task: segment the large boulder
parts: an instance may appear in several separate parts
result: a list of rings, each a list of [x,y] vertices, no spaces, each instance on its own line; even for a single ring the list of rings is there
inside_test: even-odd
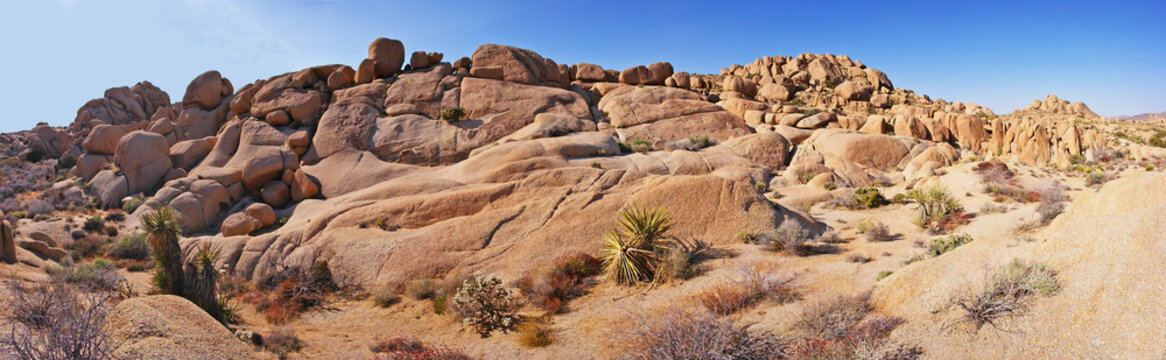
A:
[[[28,147],[33,148],[37,148],[44,151],[44,156],[48,158],[58,158],[68,151],[73,142],[71,137],[67,132],[60,130],[46,124],[42,124],[35,127],[31,132],[27,140]]]
[[[892,137],[891,136],[850,132],[844,130],[826,129],[817,131],[803,144],[808,144],[815,150],[827,158],[836,158],[846,162],[868,168],[883,170],[890,170],[899,166],[909,154],[911,139]]]
[[[174,167],[188,171],[192,169],[208,155],[212,150],[218,138],[213,136],[209,136],[199,139],[182,141],[175,144],[170,148],[170,154]]]
[[[135,84],[132,88],[123,86],[107,89],[103,97],[91,100],[78,109],[74,124],[87,128],[91,121],[99,120],[107,124],[118,125],[129,124],[149,120],[158,109],[170,105],[170,98],[166,93],[147,81]]]
[[[372,60],[374,74],[379,77],[390,76],[399,73],[404,62],[405,52],[402,42],[394,39],[381,38],[377,38],[369,45],[368,52],[368,59]]]
[[[606,73],[603,68],[598,65],[586,63],[580,63],[575,65],[576,68],[575,79],[582,81],[588,81],[595,82],[606,81]]]
[[[296,73],[283,74],[265,82],[264,86],[255,93],[250,110],[251,115],[264,120],[269,113],[283,111],[287,113],[291,120],[302,125],[315,125],[324,103],[324,95],[316,89],[311,87],[313,84],[309,82],[317,69],[309,68]],[[317,70],[326,70],[326,68],[321,68]]]
[[[113,348],[113,357],[119,359],[145,359],[174,360],[196,358],[233,360],[254,359],[260,357],[249,346],[233,335],[230,331],[201,309],[186,299],[171,295],[154,295],[141,297],[134,297],[121,302],[108,314],[104,329]]]
[[[120,139],[114,160],[126,179],[128,193],[151,193],[160,183],[172,167],[173,163],[170,157],[170,145],[166,138],[154,133],[143,131],[133,131]]]
[[[793,92],[790,89],[783,85],[775,83],[767,83],[758,90],[757,96],[771,102],[782,102],[788,100],[793,96]]]
[[[183,105],[187,107],[199,107],[203,109],[213,109],[219,106],[223,98],[233,93],[233,89],[229,80],[223,78],[218,71],[211,70],[203,73],[198,76],[189,83],[182,101]]]
[[[6,262],[10,264],[17,262],[15,241],[12,226],[6,219],[3,212],[0,210],[0,261]]]
[[[619,82],[624,84],[637,85],[647,84],[652,78],[651,70],[644,66],[639,65],[626,69],[619,73]]]
[[[611,124],[623,139],[643,139],[658,145],[666,141],[704,136],[719,140],[724,140],[751,132],[744,121],[734,116],[720,107],[702,100],[697,93],[685,89],[657,86],[623,86],[611,91],[599,101],[598,108],[606,113]]]
[[[567,82],[561,76],[558,66],[554,61],[544,58],[533,51],[514,47],[495,44],[486,44],[478,47],[473,53],[470,74],[476,77],[530,85],[537,85],[563,87]]]
[[[112,155],[116,153],[117,145],[122,136],[127,135],[125,129],[119,126],[107,125],[98,125],[91,130],[87,137],[83,140],[82,147],[87,153]]]
[[[772,169],[779,169],[785,167],[791,146],[790,142],[777,132],[759,133],[733,138],[721,143],[718,147],[726,149],[737,155]]]

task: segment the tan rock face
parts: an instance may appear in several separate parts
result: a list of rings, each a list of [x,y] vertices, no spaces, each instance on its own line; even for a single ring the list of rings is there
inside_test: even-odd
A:
[[[188,300],[173,295],[154,295],[127,299],[118,304],[109,314],[104,329],[109,335],[114,357],[130,359],[176,359],[187,358],[196,353],[198,357],[224,359],[253,359],[259,356],[210,316]]]
[[[632,85],[638,85],[647,84],[652,78],[651,70],[642,65],[639,65],[620,72],[619,77],[619,82]]]
[[[0,261],[3,261],[12,264],[17,261],[15,240],[11,224],[6,219],[3,212],[0,212]]]
[[[127,133],[122,127],[109,125],[100,125],[93,128],[83,142],[82,147],[85,151],[91,154],[99,154],[112,155],[116,153],[118,141]]]
[[[368,51],[368,59],[372,61],[374,75],[380,77],[393,75],[399,72],[404,62],[405,51],[402,42],[394,39],[378,38],[373,41],[369,46]]]
[[[119,87],[107,89],[102,98],[90,100],[78,110],[74,123],[82,127],[87,127],[92,120],[99,120],[111,125],[120,125],[149,120],[158,109],[170,105],[170,99],[167,94],[149,82],[141,82],[131,87]]]
[[[606,81],[606,73],[603,68],[594,64],[580,63],[576,65],[575,79],[583,81]]]
[[[545,58],[530,50],[494,44],[486,44],[478,47],[474,52],[472,59],[471,75],[477,77],[523,84],[563,87],[566,82],[561,79],[558,66],[554,61]]]
[[[141,131],[135,131],[121,138],[118,144],[114,160],[118,167],[125,175],[128,193],[148,193],[153,191],[160,183],[173,166],[170,156],[170,146],[165,137],[153,133]]]
[[[185,94],[182,101],[183,105],[189,107],[194,106],[209,110],[218,107],[224,97],[233,93],[233,89],[230,84],[229,80],[223,78],[219,72],[212,70],[199,75],[187,86]]]

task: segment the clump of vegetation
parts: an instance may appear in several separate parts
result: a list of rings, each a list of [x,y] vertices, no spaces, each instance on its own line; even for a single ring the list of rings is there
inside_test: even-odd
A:
[[[1054,184],[1041,190],[1040,196],[1041,200],[1040,204],[1037,209],[1040,219],[1041,225],[1047,225],[1056,217],[1063,212],[1065,204],[1068,198],[1058,184]]]
[[[583,294],[591,278],[601,272],[603,267],[602,260],[583,253],[577,253],[558,258],[550,268],[545,270],[526,275],[518,281],[518,287],[527,298],[530,303],[540,307],[549,313],[557,313],[562,311],[567,301]]]
[[[630,316],[629,323],[618,337],[619,341],[613,344],[619,354],[616,359],[761,359],[784,358],[789,339],[768,332],[753,334],[727,320],[718,318],[712,313],[678,308],[673,308],[657,313],[637,313]]]
[[[854,206],[859,208],[866,209],[876,208],[885,205],[889,203],[880,193],[876,187],[870,186],[872,187],[862,187],[855,189],[852,197],[854,201]]]
[[[146,260],[150,257],[151,250],[146,240],[145,234],[136,233],[122,238],[112,244],[107,252],[108,256],[114,259],[121,260]]]
[[[792,286],[795,276],[779,275],[770,268],[756,263],[749,263],[741,266],[738,270],[738,277],[731,281],[719,284],[696,295],[696,300],[706,309],[718,315],[727,315],[748,307],[764,300],[770,300],[780,303],[796,300],[799,296],[797,290]]]
[[[888,277],[893,274],[893,271],[885,270],[879,272],[876,277],[876,281],[880,281],[885,278]]]
[[[56,165],[59,170],[68,170],[74,167],[76,164],[77,159],[75,155],[67,154],[60,157],[57,162]]]
[[[281,359],[286,359],[289,354],[300,351],[303,347],[303,343],[298,337],[294,328],[287,326],[281,326],[273,329],[265,335],[262,336],[263,348],[277,355]]]
[[[14,280],[8,283],[10,298],[5,301],[4,321],[11,324],[11,330],[0,338],[0,348],[4,349],[4,354],[15,359],[66,359],[95,360],[112,358],[110,337],[102,330],[110,308],[121,296],[117,293],[90,288],[77,289],[76,285],[57,281],[25,287]]]
[[[41,161],[44,157],[46,153],[45,150],[39,147],[33,147],[25,154],[25,161],[32,163],[36,163]]]
[[[517,325],[517,318],[516,313],[518,306],[510,290],[503,287],[501,280],[495,277],[475,276],[465,282],[461,288],[453,298],[454,309],[464,325],[474,328],[483,338],[488,336],[494,331],[499,330],[507,332]]]
[[[762,234],[758,239],[758,243],[770,251],[779,252],[796,255],[806,255],[810,253],[812,249],[808,243],[812,240],[810,231],[806,229],[799,223],[795,221],[786,221],[778,228],[773,231]]]
[[[518,326],[519,337],[518,342],[525,347],[544,347],[554,343],[554,331],[552,327],[553,319],[549,315],[524,321]]]
[[[856,227],[856,231],[864,236],[865,239],[869,242],[881,242],[893,240],[894,236],[890,232],[889,227],[882,223],[877,221],[865,222],[859,223]]]
[[[846,258],[848,262],[857,263],[867,263],[873,260],[871,257],[865,254],[856,252],[849,254]]]
[[[700,136],[689,138],[689,142],[694,145],[695,145],[699,148],[705,148],[713,145],[715,143],[707,136]]]
[[[1089,172],[1086,178],[1086,185],[1091,186],[1099,186],[1103,184],[1109,180],[1109,175],[1105,171],[1101,170],[1095,170],[1090,172]]]
[[[998,322],[1003,319],[1023,315],[1027,308],[1026,300],[1034,295],[1052,296],[1061,289],[1055,272],[1042,263],[1013,260],[1005,269],[991,275],[984,290],[977,292],[968,292],[953,301],[953,305],[963,310],[964,314],[958,321],[972,324],[977,330],[986,325],[998,328]],[[947,326],[958,324],[952,323]]]
[[[137,197],[132,197],[122,202],[121,208],[124,212],[133,214],[132,213],[143,204],[143,200]]]
[[[420,279],[409,282],[406,286],[406,292],[414,299],[418,300],[433,299],[437,294],[437,281],[433,279]]]
[[[632,206],[621,210],[619,226],[605,236],[604,257],[605,271],[611,279],[620,284],[632,284],[655,280],[658,260],[658,253],[661,249],[662,238],[673,225],[671,217],[666,210],[659,208],[652,208]]]
[[[856,359],[863,358],[886,359],[916,359],[923,353],[918,346],[891,342],[887,338],[896,327],[903,323],[903,319],[874,314],[869,299],[869,294],[854,296],[842,296],[809,305],[795,324],[795,328],[804,334],[804,337],[792,343],[788,351],[790,358],[801,359]]]
[[[331,272],[327,263],[319,262],[306,267],[282,267],[278,270],[270,272],[256,283],[254,289],[243,295],[243,300],[255,306],[257,311],[261,312],[267,321],[274,324],[283,324],[293,319],[303,312],[316,307],[323,305],[327,296],[340,289],[333,281]]]
[[[82,229],[87,232],[91,233],[101,231],[103,231],[105,227],[105,221],[103,217],[99,216],[94,216],[87,218],[83,225]]]
[[[398,295],[397,288],[391,285],[386,284],[379,287],[372,292],[371,296],[374,303],[378,306],[383,308],[387,308],[399,302],[401,297]]]
[[[968,219],[960,202],[950,194],[946,188],[938,185],[912,190],[906,195],[919,205],[918,214],[914,220],[915,224],[934,233],[945,233],[960,225],[967,223]]]
[[[931,240],[927,253],[932,256],[939,256],[958,247],[973,241],[972,237],[966,234],[959,235],[950,235],[946,237],[936,238]]]
[[[376,355],[372,359],[384,360],[470,360],[470,357],[456,350],[444,347],[429,347],[419,340],[409,337],[394,337],[379,340],[369,346],[369,350]]]
[[[465,109],[461,107],[452,107],[443,110],[439,115],[440,119],[452,122],[454,121],[458,121],[465,117],[466,115]]]

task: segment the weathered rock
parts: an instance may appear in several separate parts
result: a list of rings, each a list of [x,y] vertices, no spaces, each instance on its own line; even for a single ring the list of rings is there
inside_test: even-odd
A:
[[[201,74],[191,81],[188,85],[182,102],[184,106],[191,107],[198,107],[209,110],[220,106],[223,97],[230,95],[233,93],[229,80],[223,78],[218,71],[211,70]]]
[[[281,208],[289,202],[291,198],[289,186],[281,181],[268,181],[263,187],[261,191],[263,201],[271,206]]]
[[[163,136],[149,132],[141,131],[134,131],[121,138],[118,144],[114,160],[118,167],[125,175],[128,193],[150,193],[158,186],[172,167],[173,163],[170,157],[170,144]]]
[[[87,152],[91,154],[101,154],[112,155],[116,153],[118,141],[127,133],[122,127],[110,125],[98,125],[91,130],[89,134],[84,140],[81,147]]]
[[[290,115],[286,111],[282,110],[275,110],[277,111],[270,112],[265,116],[264,120],[268,123],[274,126],[285,126],[289,124],[291,120]]]
[[[561,87],[563,83],[559,69],[555,62],[545,58],[530,50],[495,44],[486,44],[478,47],[473,53],[470,74],[476,77],[530,85],[537,85]]]
[[[778,133],[760,133],[750,135],[732,138],[718,145],[740,156],[772,169],[779,169],[785,167],[788,157],[789,151],[791,143]]]
[[[86,128],[92,120],[100,120],[111,125],[121,125],[150,120],[152,115],[160,108],[170,105],[170,99],[167,94],[149,82],[141,82],[131,87],[119,87],[107,89],[102,98],[90,100],[79,109],[73,123]]]
[[[12,226],[6,219],[4,213],[0,210],[0,261],[6,262],[10,264],[17,262],[15,241]]]
[[[867,118],[865,123],[859,130],[859,132],[874,134],[885,134],[888,132],[894,131],[894,127],[890,124],[885,116],[877,115],[872,115]]]
[[[121,201],[128,193],[128,184],[125,177],[117,174],[111,170],[102,170],[96,173],[88,183],[89,192],[98,199],[100,206],[104,208],[119,208],[121,205]]]
[[[221,232],[224,237],[246,235],[248,235],[258,229],[262,228],[260,221],[245,213],[240,212],[228,216],[223,222],[221,228]]]
[[[848,80],[834,88],[834,93],[838,96],[846,100],[869,100],[874,88],[869,82],[863,81],[854,81]]]
[[[825,127],[829,123],[836,120],[837,118],[835,114],[828,112],[824,112],[806,117],[798,121],[795,127],[806,129],[815,129]]]
[[[291,195],[292,201],[297,202],[313,197],[320,193],[320,186],[317,180],[303,171],[303,169],[297,169],[294,173],[290,191]]]
[[[785,86],[777,83],[769,83],[762,86],[758,91],[757,96],[768,101],[775,102],[780,102],[788,100],[792,97],[793,93]]]
[[[29,148],[37,148],[44,151],[45,158],[57,158],[66,153],[72,144],[72,140],[68,133],[52,127],[48,125],[43,124],[37,126],[32,130],[30,135],[27,140]]]
[[[647,67],[640,65],[626,69],[619,73],[619,82],[621,83],[633,85],[640,85],[645,84],[652,79],[652,73]]]
[[[364,58],[358,66],[354,78],[355,84],[366,84],[374,80],[376,76],[375,73],[375,64],[373,60]]]
[[[18,246],[44,257],[48,258],[55,262],[59,261],[63,258],[69,256],[69,253],[63,249],[51,246],[45,242],[34,240],[28,240],[22,239],[20,240],[15,240]]]
[[[597,82],[606,80],[606,73],[603,68],[595,64],[583,63],[575,64],[576,69],[575,78],[581,81],[588,81]]]
[[[664,85],[665,79],[669,78],[673,73],[673,68],[671,64],[667,62],[659,62],[649,65],[647,68],[649,72],[649,76],[645,83],[651,85]]]
[[[192,169],[210,153],[218,138],[213,136],[209,136],[201,139],[181,141],[170,147],[170,155],[174,167],[188,171]]]
[[[354,84],[356,74],[355,70],[348,66],[342,66],[329,74],[327,81],[327,85],[329,89],[333,91],[348,87]]]
[[[368,52],[368,59],[372,60],[374,73],[376,77],[390,76],[399,73],[404,62],[405,51],[403,45],[399,40],[383,38],[377,38],[369,45]]]
[[[748,79],[737,76],[726,76],[722,82],[722,89],[727,92],[737,92],[751,98],[757,94],[757,83],[752,79]]]
[[[113,348],[113,359],[150,359],[169,360],[188,359],[193,357],[209,359],[256,359],[260,356],[204,311],[186,299],[170,295],[154,295],[141,297],[134,297],[121,302],[109,313],[104,327]]]

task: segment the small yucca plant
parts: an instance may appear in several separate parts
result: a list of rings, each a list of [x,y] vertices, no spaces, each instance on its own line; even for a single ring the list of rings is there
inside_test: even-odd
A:
[[[655,276],[655,269],[658,241],[673,225],[672,219],[666,210],[659,208],[650,208],[634,206],[621,210],[619,226],[606,235],[605,240],[604,254],[605,268],[609,277],[620,284],[630,284],[638,282],[651,281]]]
[[[182,251],[178,241],[181,230],[181,219],[168,205],[144,216],[142,222],[142,229],[146,232],[153,256],[156,263],[154,275],[152,281],[157,291],[162,294],[183,295],[183,273]]]
[[[221,247],[205,241],[198,249],[189,265],[188,278],[188,287],[186,291],[186,297],[216,319],[223,320],[221,302],[217,295],[217,290],[221,277],[219,273],[215,268],[215,264],[221,256]]]

